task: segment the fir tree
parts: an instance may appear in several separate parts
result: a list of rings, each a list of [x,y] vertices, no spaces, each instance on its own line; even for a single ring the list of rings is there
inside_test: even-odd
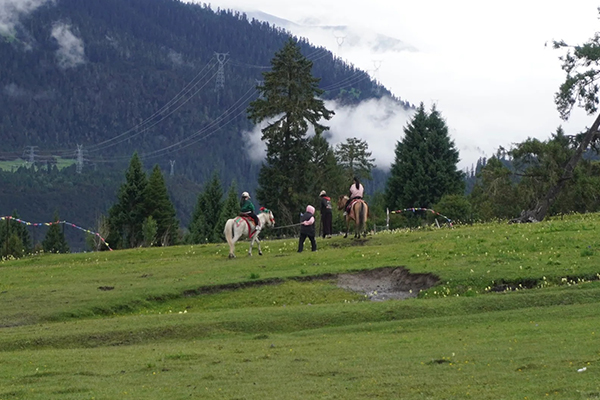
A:
[[[165,246],[175,244],[178,238],[179,223],[176,217],[176,211],[170,199],[162,172],[156,164],[149,178],[146,193],[146,200],[148,207],[148,212],[156,224],[156,237],[153,244]]]
[[[237,189],[235,181],[233,181],[229,188],[227,196],[223,204],[219,218],[217,223],[215,227],[215,237],[219,239],[220,241],[224,241],[225,239],[223,231],[225,224],[228,219],[235,218],[239,214],[240,210],[240,204],[238,196]]]
[[[262,130],[262,138],[267,144],[266,164],[262,168],[259,174],[259,188],[257,192],[257,199],[283,218],[290,218],[312,197],[308,191],[308,179],[305,172],[311,156],[307,136],[309,123],[314,127],[315,133],[319,135],[329,128],[318,123],[321,118],[329,120],[334,113],[325,108],[323,101],[317,97],[324,93],[318,86],[319,80],[311,75],[312,62],[302,55],[298,44],[291,37],[272,60],[272,70],[264,73],[264,85],[257,86],[263,96],[250,104],[248,117],[255,123],[269,121],[268,126]]]
[[[386,198],[388,206],[392,209],[415,207],[429,207],[440,200],[444,194],[461,194],[464,190],[463,173],[456,168],[460,157],[448,135],[448,129],[445,122],[435,108],[428,115],[422,103],[404,130],[405,135],[403,139],[397,143],[394,162],[391,169],[391,173],[386,186]]]
[[[10,217],[0,223],[0,254],[5,257],[9,255],[18,258],[31,251],[31,240],[27,226],[17,221],[19,219],[19,215],[15,209]]]
[[[353,177],[358,176],[360,180],[371,179],[371,172],[374,167],[375,169],[374,158],[371,158],[372,152],[368,152],[368,145],[366,141],[356,138],[348,138],[345,143],[341,143],[337,145],[335,153],[339,163],[345,170],[348,181],[351,181]]]
[[[511,218],[520,211],[522,197],[518,195],[517,187],[512,180],[512,173],[502,162],[498,157],[491,157],[480,171],[478,175],[478,179],[469,197],[470,201],[473,206],[476,217],[483,220],[490,220],[496,218],[502,219]]]
[[[318,204],[320,201],[317,196],[322,189],[331,195],[345,193],[348,180],[344,174],[344,170],[338,163],[334,151],[323,135],[313,136],[310,140],[311,158],[306,170],[309,178],[309,192],[314,206],[319,209]]]
[[[189,229],[192,243],[198,243],[215,242],[219,240],[220,236],[215,233],[223,205],[222,196],[223,198],[223,192],[218,173],[215,172],[202,193],[199,194],[197,204],[193,214]]]
[[[131,159],[129,167],[126,173],[126,182],[120,187],[117,203],[112,206],[109,211],[109,229],[110,229],[108,241],[109,245],[114,248],[131,248],[139,246],[143,243],[143,232],[142,228],[144,221],[148,215],[148,206],[146,198],[147,177],[143,170],[141,161],[136,151]]]
[[[64,225],[59,224],[59,215],[56,210],[53,217],[53,224],[49,228],[42,243],[42,247],[45,253],[68,253],[70,249],[66,241],[65,236],[63,230]]]

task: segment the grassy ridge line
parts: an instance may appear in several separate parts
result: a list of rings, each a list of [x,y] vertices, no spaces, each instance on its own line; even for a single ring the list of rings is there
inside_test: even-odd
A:
[[[592,284],[590,288],[560,288],[470,297],[460,297],[441,299],[396,301],[380,303],[356,303],[231,310],[212,312],[163,315],[124,316],[106,319],[96,319],[4,329],[0,338],[0,351],[55,348],[90,348],[102,346],[131,345],[169,340],[198,340],[244,334],[264,334],[287,333],[316,329],[336,327],[352,327],[359,324],[453,317],[463,317],[500,312],[529,311],[546,312],[554,307],[600,303],[600,286]]]

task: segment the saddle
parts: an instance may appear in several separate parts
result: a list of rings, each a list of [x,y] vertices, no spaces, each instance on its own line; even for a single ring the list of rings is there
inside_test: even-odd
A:
[[[251,216],[244,214],[239,214],[237,220],[236,218],[235,222],[238,227],[242,222],[243,221],[245,221],[248,227],[249,237],[250,239],[256,232],[256,225],[254,220]]]
[[[364,200],[360,198],[355,198],[351,200],[346,211],[347,211],[347,215],[352,219],[355,219],[355,216],[353,210],[353,206],[358,202],[363,202]]]

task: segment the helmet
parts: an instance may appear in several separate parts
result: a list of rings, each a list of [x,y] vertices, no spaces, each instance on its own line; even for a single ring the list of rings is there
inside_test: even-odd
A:
[[[326,191],[324,190],[322,190],[319,195],[320,196],[322,196],[326,195]]]
[[[248,192],[243,192],[242,195],[242,197],[250,198],[250,196]]]

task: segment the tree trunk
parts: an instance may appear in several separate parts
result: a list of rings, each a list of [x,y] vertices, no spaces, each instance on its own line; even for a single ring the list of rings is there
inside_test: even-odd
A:
[[[583,138],[582,141],[569,161],[565,166],[562,176],[555,185],[551,187],[545,197],[537,202],[536,206],[532,209],[522,211],[521,216],[510,221],[510,223],[538,222],[544,219],[549,209],[568,180],[572,179],[574,169],[581,159],[584,152],[597,135],[600,124],[600,114]]]

